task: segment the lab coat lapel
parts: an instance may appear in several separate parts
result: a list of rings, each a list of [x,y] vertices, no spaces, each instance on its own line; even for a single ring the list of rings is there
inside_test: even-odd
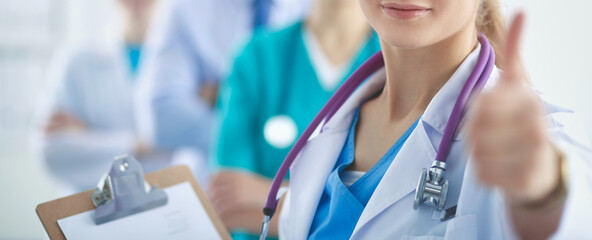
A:
[[[435,159],[436,154],[436,150],[440,143],[431,141],[441,138],[453,106],[460,93],[462,88],[477,62],[480,50],[479,45],[463,62],[439,92],[437,93],[429,104],[420,120],[419,124],[409,137],[389,167],[368,203],[359,220],[351,237],[355,239],[355,234],[366,224],[383,211],[409,194],[414,192],[422,168],[429,168],[431,164]],[[462,139],[462,134],[455,134],[454,140],[458,140]],[[430,137],[428,134],[427,128],[434,129],[429,134],[438,134]],[[462,121],[459,130],[462,131]],[[488,81],[488,86],[492,83]]]
[[[386,209],[414,191],[422,168],[429,168],[431,163],[435,159],[436,151],[432,145],[425,129],[425,123],[421,119],[416,128],[409,137],[389,167],[368,203],[365,209],[360,217],[352,235],[353,238],[360,228],[361,228],[373,218]],[[409,209],[413,208],[410,204]]]
[[[315,135],[311,136],[306,145],[295,160],[290,170],[291,174],[290,189],[291,189],[290,200],[290,217],[291,219],[289,236],[293,236],[293,239],[306,239],[308,235],[309,229],[323,191],[328,177],[332,170],[340,153],[348,134],[348,130],[351,125],[356,108],[368,97],[377,92],[384,86],[385,74],[384,70],[380,70],[359,87],[327,123],[318,127],[324,131],[317,129]]]
[[[329,175],[343,146],[344,141],[347,136],[347,131],[343,131],[336,133],[322,133],[315,138],[310,140],[305,148],[298,157],[291,168],[291,180],[290,185],[291,195],[290,220],[293,224],[290,228],[290,232],[289,236],[293,236],[293,239],[306,239],[309,229],[321,195]]]
[[[423,121],[434,129],[441,135],[443,134],[451,112],[456,101],[461,91],[469,76],[477,64],[481,48],[480,43],[465,59],[446,83],[434,97],[426,109],[423,115]],[[454,136],[454,140],[461,140],[463,135],[464,128],[460,127]],[[464,121],[461,121],[460,126],[464,126]],[[488,81],[486,87],[492,83]]]

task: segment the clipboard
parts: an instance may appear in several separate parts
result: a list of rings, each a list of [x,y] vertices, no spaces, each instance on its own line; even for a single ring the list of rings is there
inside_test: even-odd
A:
[[[58,224],[58,220],[91,210],[96,209],[91,199],[91,195],[93,194],[93,190],[87,191],[54,200],[37,205],[36,212],[50,239],[66,239],[61,229]],[[156,185],[160,188],[166,188],[184,182],[189,182],[199,200],[205,209],[208,216],[222,239],[231,239],[230,235],[220,219],[215,212],[206,193],[200,187],[188,166],[180,165],[149,173],[144,175],[145,180],[151,185]]]

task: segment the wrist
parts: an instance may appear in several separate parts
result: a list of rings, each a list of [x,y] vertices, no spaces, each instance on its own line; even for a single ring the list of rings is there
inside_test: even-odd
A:
[[[518,203],[513,204],[513,208],[521,210],[533,212],[534,211],[547,211],[551,209],[557,208],[558,206],[562,206],[567,196],[567,180],[568,172],[567,163],[564,155],[559,150],[555,148],[557,168],[558,174],[557,180],[555,184],[548,193],[543,195],[541,198],[529,201]]]

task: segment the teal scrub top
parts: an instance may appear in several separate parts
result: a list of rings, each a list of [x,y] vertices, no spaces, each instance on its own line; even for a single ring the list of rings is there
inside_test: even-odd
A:
[[[276,148],[265,140],[264,129],[266,121],[274,116],[287,115],[292,119],[297,129],[297,136],[301,135],[310,122],[334,92],[326,91],[321,85],[308,55],[303,36],[303,24],[300,22],[279,31],[260,30],[255,32],[253,37],[236,59],[231,73],[221,86],[218,103],[218,132],[215,149],[215,167],[239,169],[259,174],[268,178],[273,178],[295,141],[283,148]],[[361,46],[356,57],[352,60],[350,69],[346,75],[347,77],[368,58],[380,50],[378,37],[373,33],[368,36],[367,42]],[[236,240],[240,236],[232,235]],[[258,239],[254,235],[250,239]]]

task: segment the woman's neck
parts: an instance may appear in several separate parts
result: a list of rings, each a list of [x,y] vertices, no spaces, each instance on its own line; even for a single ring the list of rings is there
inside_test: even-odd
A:
[[[318,0],[314,4],[310,14],[306,21],[305,26],[311,31],[313,35],[318,41],[324,53],[333,64],[340,65],[348,62],[357,51],[362,42],[366,40],[371,29],[364,18],[357,1],[353,0]]]
[[[141,45],[143,42],[147,31],[148,25],[148,21],[145,21],[137,19],[131,19],[131,18],[126,20],[123,24],[123,29],[124,39],[126,43],[134,45]]]
[[[436,44],[420,49],[404,49],[391,46],[384,42],[381,43],[385,60],[385,64],[387,79],[383,92],[376,99],[380,106],[387,106],[386,110],[389,121],[396,121],[410,116],[415,116],[424,112],[431,100],[448,80],[464,60],[473,50],[477,45],[476,31],[470,26],[464,30]]]

